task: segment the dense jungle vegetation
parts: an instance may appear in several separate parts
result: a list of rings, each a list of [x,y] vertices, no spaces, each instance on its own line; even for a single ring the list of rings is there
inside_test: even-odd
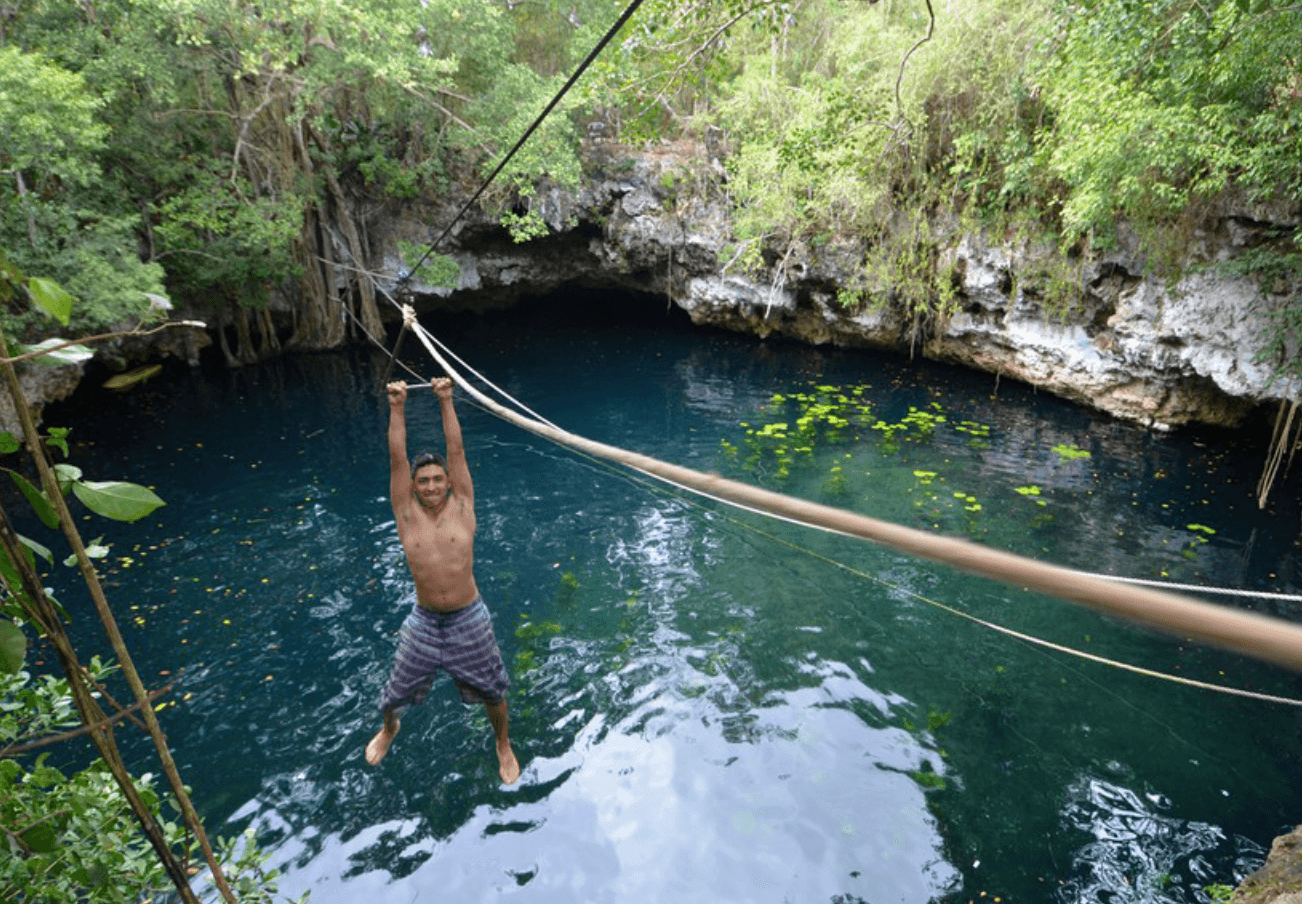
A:
[[[848,306],[889,295],[922,311],[947,303],[948,283],[933,263],[946,232],[977,229],[1060,249],[1063,265],[1046,277],[1070,294],[1070,260],[1119,240],[1119,224],[1141,238],[1157,265],[1181,265],[1181,237],[1227,192],[1264,201],[1302,197],[1302,6],[1257,0],[916,0],[647,0],[481,201],[523,242],[547,229],[530,203],[545,182],[573,187],[583,177],[578,144],[591,123],[628,145],[684,136],[721,148],[737,234],[727,264],[776,273],[793,250],[849,242],[870,249],[859,282],[842,293]],[[328,348],[345,340],[335,287],[349,284],[356,318],[370,330],[380,326],[373,289],[356,272],[369,258],[368,227],[388,210],[473,187],[500,160],[625,8],[607,0],[28,0],[0,5],[0,333],[26,343],[51,329],[42,312],[69,300],[67,334],[84,335],[150,319],[168,296],[238,329],[237,360],[278,342],[266,305],[276,290],[294,302],[293,348]],[[22,673],[23,639],[7,617],[0,643],[0,848],[0,894],[22,888],[39,900],[141,900],[165,881],[166,848],[195,845],[188,828],[160,818],[159,796],[142,780],[136,808],[155,813],[155,863],[104,770],[66,777],[49,765],[16,760],[42,736],[76,723],[67,683]],[[1285,231],[1235,263],[1245,272],[1295,286],[1302,275],[1302,235]],[[14,600],[44,598],[15,537],[6,546],[4,616],[22,616]],[[275,884],[260,874],[256,849],[225,849],[234,884],[245,900],[263,900]],[[1281,348],[1302,320],[1302,303],[1279,312]]]
[[[599,118],[630,144],[666,137],[720,135],[737,232],[729,263],[780,268],[791,249],[851,239],[874,249],[842,301],[853,305],[885,290],[915,305],[944,304],[948,284],[931,265],[938,232],[979,227],[1077,252],[1113,243],[1119,221],[1142,236],[1158,261],[1177,258],[1182,231],[1224,192],[1296,200],[1302,180],[1302,7],[1265,0],[971,0],[934,5],[927,0],[646,1],[497,181],[483,201],[523,240],[546,228],[528,206],[543,179],[570,186],[582,176],[576,149],[585,125]],[[0,7],[0,248],[20,271],[57,280],[80,300],[73,327],[88,331],[148,314],[149,293],[201,303],[219,323],[235,314],[244,354],[273,286],[296,298],[295,348],[338,345],[345,327],[325,306],[337,283],[351,283],[361,323],[377,324],[372,289],[349,268],[366,259],[368,222],[392,205],[443,194],[490,170],[617,18],[624,4],[595,0],[470,0],[220,3],[213,0],[37,0]],[[1269,279],[1300,271],[1298,235],[1285,234],[1241,264]],[[11,304],[0,323],[11,336],[30,338],[37,316]]]

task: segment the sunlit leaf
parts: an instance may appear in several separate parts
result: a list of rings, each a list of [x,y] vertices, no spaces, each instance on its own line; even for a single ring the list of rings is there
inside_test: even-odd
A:
[[[64,339],[52,337],[34,345],[21,347],[24,354],[39,353],[33,360],[38,363],[54,366],[81,363],[91,359],[95,353],[85,345],[75,344],[67,345]]]
[[[27,287],[35,305],[65,326],[69,321],[74,299],[58,282],[47,278],[33,277],[28,280]]]
[[[21,448],[21,441],[13,434],[7,431],[0,431],[0,454],[10,454],[17,451]]]
[[[77,466],[65,463],[55,464],[53,468],[61,493],[66,496],[73,484],[81,479],[83,475],[82,470]]]
[[[80,501],[97,514],[120,521],[134,521],[147,515],[165,503],[149,489],[136,484],[118,481],[99,482],[87,481],[78,481],[73,483],[73,492]]]
[[[25,635],[15,623],[7,620],[0,620],[0,673],[12,674],[18,672],[23,666],[27,642]]]

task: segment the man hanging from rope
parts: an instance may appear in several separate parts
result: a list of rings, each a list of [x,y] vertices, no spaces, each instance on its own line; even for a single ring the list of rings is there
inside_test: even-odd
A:
[[[495,736],[500,778],[508,785],[519,779],[520,767],[509,740],[507,707],[504,695],[509,683],[488,612],[473,576],[473,543],[476,524],[472,483],[459,423],[452,401],[452,381],[446,377],[433,380],[431,385],[440,407],[446,446],[446,460],[428,451],[419,454],[408,464],[405,421],[406,383],[396,381],[387,385],[390,410],[388,441],[391,465],[391,500],[398,532],[415,583],[416,602],[402,627],[393,670],[379,702],[384,725],[366,746],[366,761],[374,766],[383,759],[400,727],[400,718],[407,706],[424,701],[439,667],[450,672],[464,702],[484,704]]]

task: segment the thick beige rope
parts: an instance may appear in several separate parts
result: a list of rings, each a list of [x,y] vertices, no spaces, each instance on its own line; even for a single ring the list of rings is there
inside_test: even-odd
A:
[[[1302,672],[1302,626],[1275,618],[1189,599],[1175,594],[1117,582],[957,539],[939,536],[686,468],[585,438],[510,411],[471,386],[450,365],[435,346],[426,330],[417,323],[412,331],[452,380],[489,411],[526,431],[592,455],[626,465],[644,473],[736,503],[759,509],[811,526],[855,536],[895,550],[1079,604],[1184,638],[1194,639]]]

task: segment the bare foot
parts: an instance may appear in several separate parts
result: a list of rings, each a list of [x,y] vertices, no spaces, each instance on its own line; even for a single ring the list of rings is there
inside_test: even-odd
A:
[[[514,784],[519,778],[521,774],[521,768],[510,744],[508,740],[502,744],[497,745],[497,753],[499,761],[499,775],[503,783],[509,785]]]
[[[386,728],[382,728],[371,740],[366,747],[365,754],[366,761],[371,765],[378,765],[385,756],[400,727],[400,723],[395,723],[393,731],[389,732]]]

